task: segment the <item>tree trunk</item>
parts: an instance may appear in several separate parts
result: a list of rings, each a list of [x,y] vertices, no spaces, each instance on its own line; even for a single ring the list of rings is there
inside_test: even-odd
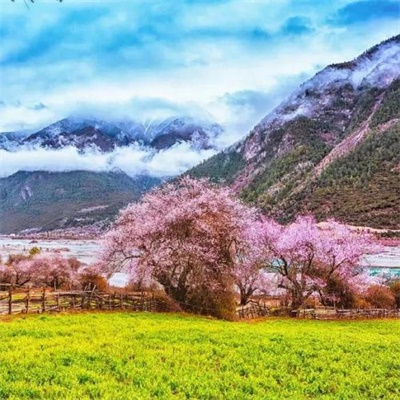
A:
[[[292,301],[291,306],[292,310],[295,310],[299,308],[303,305],[305,300],[302,292],[295,289],[292,289],[291,293],[291,297]]]
[[[240,294],[240,304],[241,306],[245,306],[249,301],[250,295],[245,289],[246,288],[239,288]]]

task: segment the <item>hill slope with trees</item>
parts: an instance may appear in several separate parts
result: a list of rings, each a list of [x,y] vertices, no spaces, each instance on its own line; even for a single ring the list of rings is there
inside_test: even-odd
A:
[[[400,36],[396,36],[370,49],[351,62],[328,66],[304,84],[276,109],[256,126],[244,140],[190,170],[189,174],[194,177],[209,177],[214,181],[229,185],[247,201],[258,206],[282,222],[292,221],[297,215],[312,212],[321,220],[334,217],[344,222],[382,228],[400,228],[400,63]]]
[[[26,230],[37,231],[46,231],[63,228],[85,226],[95,224],[100,227],[108,224],[115,216],[120,208],[137,199],[154,185],[160,183],[159,179],[146,176],[140,176],[132,178],[122,172],[96,172],[84,171],[52,172],[38,171],[30,172],[20,171],[6,178],[0,179],[0,233],[7,234]]]

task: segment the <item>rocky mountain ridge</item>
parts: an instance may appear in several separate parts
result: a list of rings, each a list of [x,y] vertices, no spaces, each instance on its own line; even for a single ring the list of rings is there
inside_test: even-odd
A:
[[[212,148],[214,139],[224,131],[219,124],[204,120],[197,120],[191,117],[172,117],[162,120],[156,120],[140,123],[131,120],[115,121],[108,121],[97,118],[68,117],[52,124],[34,133],[8,133],[0,134],[0,148],[10,151],[16,151],[22,147],[35,148],[59,149],[68,146],[72,146],[82,151],[93,149],[103,152],[111,152],[116,148],[136,144],[151,148],[157,151],[166,149],[183,142],[188,142],[195,149],[203,149]]]
[[[396,36],[372,48],[350,62],[328,66],[302,85],[285,101],[255,126],[246,138],[189,171],[191,175],[198,177],[206,176],[218,182],[229,184],[246,200],[254,203],[273,216],[284,222],[293,219],[298,213],[313,212],[321,219],[335,217],[347,222],[378,227],[400,227],[400,181],[399,176],[400,152],[400,36]],[[383,144],[389,148],[381,148]]]

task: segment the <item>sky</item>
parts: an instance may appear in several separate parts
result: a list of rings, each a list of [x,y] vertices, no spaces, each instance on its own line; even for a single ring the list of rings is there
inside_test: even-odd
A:
[[[226,131],[223,144],[227,145],[241,138],[296,87],[328,64],[350,60],[377,43],[399,33],[400,0],[176,0],[172,1],[132,0],[128,1],[58,0],[0,0],[0,132],[28,129],[33,131],[70,115],[89,115],[113,119],[130,118],[140,121],[174,115],[200,116],[222,124]]]

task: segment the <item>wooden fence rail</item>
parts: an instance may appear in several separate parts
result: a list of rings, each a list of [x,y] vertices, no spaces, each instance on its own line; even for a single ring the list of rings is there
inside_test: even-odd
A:
[[[169,311],[168,304],[156,298],[153,292],[119,292],[107,293],[95,291],[52,291],[48,289],[15,289],[10,286],[4,287],[0,293],[0,315],[8,315],[20,313],[34,313],[57,312],[75,310],[110,310],[143,311]],[[299,318],[320,319],[356,319],[379,318],[400,318],[400,309],[336,309],[332,307],[318,307],[311,309],[305,309],[292,311],[290,316]],[[288,315],[288,309],[283,307],[272,310],[265,302],[253,301],[248,304],[237,308],[237,318],[242,319],[250,319],[260,317],[278,315]]]
[[[317,319],[321,320],[338,319],[357,319],[380,318],[400,318],[400,309],[339,309],[331,307],[318,307],[320,308],[293,310],[289,313],[293,317],[304,319]],[[249,304],[237,308],[237,315],[239,319],[249,319],[266,316],[283,315],[288,313],[288,309],[280,309],[278,308],[273,311],[264,304],[250,302]]]
[[[154,297],[153,293],[148,292],[118,293],[105,293],[90,291],[74,291],[64,292],[50,291],[45,289],[37,290],[24,289],[14,290],[10,287],[7,292],[0,292],[0,314],[31,313],[58,312],[72,310],[115,310],[148,311],[157,311],[163,307]]]
[[[264,304],[257,302],[251,302],[245,306],[241,306],[237,308],[236,312],[239,319],[250,319],[269,315],[270,313],[269,308]]]

